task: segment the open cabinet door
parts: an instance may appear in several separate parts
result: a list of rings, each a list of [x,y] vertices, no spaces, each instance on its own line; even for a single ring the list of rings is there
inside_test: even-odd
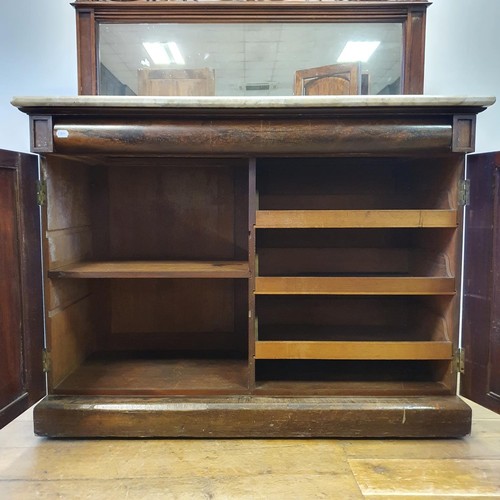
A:
[[[461,394],[466,397],[500,414],[500,152],[468,155],[468,177],[470,181],[470,200],[466,210],[465,264],[463,326],[463,346],[465,354],[464,372],[461,379]]]
[[[37,200],[38,161],[37,156],[0,150],[0,409],[0,429],[39,399],[45,395],[45,380],[42,364],[43,334],[42,284],[39,218],[39,208]]]

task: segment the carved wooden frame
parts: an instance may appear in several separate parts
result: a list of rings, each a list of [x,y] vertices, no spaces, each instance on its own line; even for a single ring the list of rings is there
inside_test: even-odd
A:
[[[80,95],[96,95],[98,91],[97,52],[97,27],[100,22],[125,23],[185,22],[196,23],[289,22],[305,23],[310,22],[401,22],[403,26],[403,43],[402,90],[403,94],[423,94],[426,9],[430,4],[429,0],[359,0],[341,1],[337,0],[319,1],[276,0],[251,1],[220,0],[216,2],[192,1],[183,2],[172,0],[77,0],[72,4],[76,10],[78,61],[78,91]]]

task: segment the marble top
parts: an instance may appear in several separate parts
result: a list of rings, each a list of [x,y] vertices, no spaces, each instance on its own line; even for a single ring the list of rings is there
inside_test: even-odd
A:
[[[351,96],[272,96],[248,97],[219,96],[201,97],[108,96],[48,97],[41,96],[33,97],[14,97],[11,103],[18,108],[76,107],[137,108],[151,107],[158,108],[198,108],[241,109],[297,108],[386,107],[413,107],[432,106],[443,107],[487,107],[495,103],[495,97],[411,95],[395,95],[387,96],[369,95],[355,95]]]

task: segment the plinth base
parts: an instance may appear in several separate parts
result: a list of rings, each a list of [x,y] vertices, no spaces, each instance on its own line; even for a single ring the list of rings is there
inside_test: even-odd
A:
[[[42,436],[55,437],[166,437],[233,438],[266,438],[270,437],[293,438],[316,437],[387,438],[391,437],[412,438],[428,438],[461,437],[471,432],[471,409],[457,396],[387,397],[298,397],[224,396],[192,398],[92,397],[48,396],[37,405],[34,413],[35,433]]]

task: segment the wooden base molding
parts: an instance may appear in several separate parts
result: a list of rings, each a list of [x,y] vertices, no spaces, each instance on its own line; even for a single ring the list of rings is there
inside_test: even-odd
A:
[[[197,437],[210,438],[275,437],[292,438],[315,437],[370,437],[374,438],[391,437],[409,438],[416,437],[460,437],[469,433],[471,426],[471,410],[462,400],[455,396],[390,398],[362,397],[286,397],[282,398],[251,396],[231,396],[210,398],[171,398],[47,397],[35,408],[35,431],[38,435],[56,437]]]

